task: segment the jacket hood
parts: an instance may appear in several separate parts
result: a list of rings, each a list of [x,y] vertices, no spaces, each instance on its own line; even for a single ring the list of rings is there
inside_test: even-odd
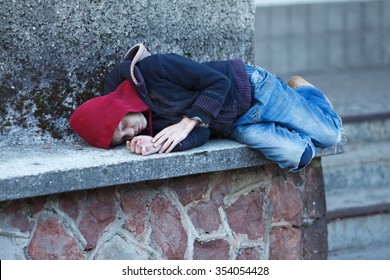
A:
[[[120,121],[127,113],[134,112],[149,112],[149,127],[151,131],[151,113],[147,105],[140,99],[134,86],[130,81],[126,80],[114,91],[106,95],[93,98],[80,105],[73,113],[69,121],[71,127],[80,137],[93,146],[101,148],[108,149],[115,130]]]
[[[135,67],[138,62],[151,55],[147,50],[143,44],[136,44],[130,48],[124,57],[123,60],[129,60],[131,61],[130,68],[130,74],[133,82],[137,85],[139,82],[136,77],[135,72]]]

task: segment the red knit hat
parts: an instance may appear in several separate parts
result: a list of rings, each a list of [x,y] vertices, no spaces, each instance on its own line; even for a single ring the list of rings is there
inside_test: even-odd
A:
[[[151,113],[147,105],[140,99],[134,86],[130,81],[126,80],[114,91],[111,93],[106,95],[93,98],[80,105],[73,113],[69,122],[72,129],[82,138],[91,145],[100,148],[108,149],[115,130],[120,121],[127,113],[134,112],[149,112],[149,126],[151,131]]]

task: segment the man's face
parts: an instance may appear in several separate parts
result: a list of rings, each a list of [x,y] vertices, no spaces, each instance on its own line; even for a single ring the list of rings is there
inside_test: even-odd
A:
[[[121,120],[115,130],[111,141],[110,146],[116,146],[120,144],[125,141],[130,140],[134,137],[138,135],[145,129],[147,125],[147,121],[145,117],[142,113],[127,113]]]

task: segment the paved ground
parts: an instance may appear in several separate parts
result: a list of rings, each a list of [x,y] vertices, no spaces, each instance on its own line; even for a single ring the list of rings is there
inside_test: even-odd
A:
[[[326,93],[332,102],[336,110],[342,117],[349,116],[361,115],[379,113],[390,113],[390,65],[389,67],[353,69],[313,73],[297,73],[305,78]],[[281,75],[282,78],[287,81],[289,75]]]

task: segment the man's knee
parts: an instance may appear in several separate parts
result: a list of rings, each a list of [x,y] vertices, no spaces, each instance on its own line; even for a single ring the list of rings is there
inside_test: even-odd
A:
[[[320,140],[321,141],[317,141],[316,146],[320,147],[321,148],[325,148],[330,147],[336,144],[341,141],[342,134],[340,129],[333,129],[332,130],[328,130],[327,132],[323,134]]]

